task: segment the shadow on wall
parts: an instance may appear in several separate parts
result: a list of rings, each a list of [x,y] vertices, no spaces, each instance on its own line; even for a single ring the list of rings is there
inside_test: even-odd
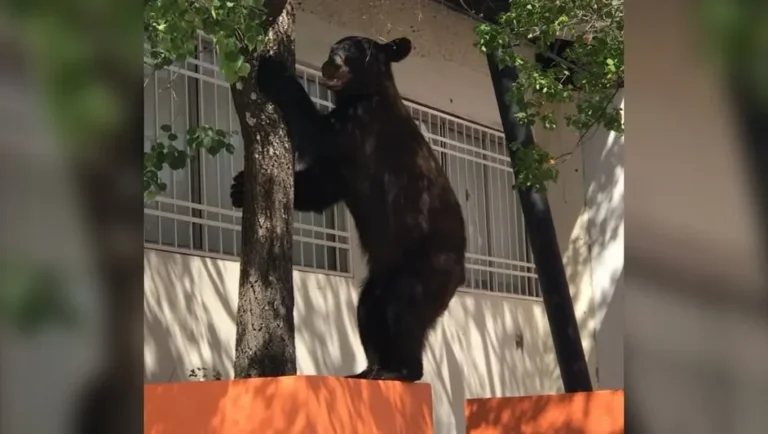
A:
[[[145,250],[144,263],[145,273],[144,326],[145,382],[185,381],[191,369],[201,367],[221,371],[225,378],[232,378],[234,351],[234,328],[237,284],[239,273],[239,264],[232,262],[149,250]]]
[[[236,304],[239,281],[239,263],[235,262],[145,249],[145,338],[145,382],[186,381],[190,370],[199,367],[220,371],[224,378],[233,378]],[[346,375],[363,368],[365,362],[357,333],[355,314],[357,291],[349,278],[294,271],[297,362],[299,374]]]
[[[294,315],[296,322],[296,343],[298,370],[300,374],[313,374],[339,376],[347,375],[361,371],[365,366],[365,358],[357,331],[356,306],[359,290],[349,278],[301,272],[294,272],[294,288],[296,296]]]
[[[570,286],[583,343],[590,365],[590,370],[595,381],[597,359],[596,336],[602,325],[605,314],[622,275],[624,259],[623,245],[624,213],[624,192],[623,137],[602,129],[595,129],[586,135],[581,146],[576,148],[581,134],[563,126],[554,131],[536,130],[537,141],[555,156],[574,151],[571,158],[560,167],[560,176],[558,182],[550,186],[548,196],[552,209],[567,276]],[[614,314],[614,322],[605,326],[618,328],[618,334],[623,333],[622,321],[616,322]],[[555,110],[561,122],[568,109],[561,107]],[[623,104],[623,95],[620,91],[615,100],[617,104]],[[617,358],[621,360],[622,355],[618,353]]]
[[[573,264],[568,263],[570,268],[586,262],[590,262],[591,274],[590,278],[594,303],[593,325],[595,344],[591,350],[591,357],[600,366],[598,387],[603,388],[610,387],[623,388],[623,294],[622,289],[624,262],[624,136],[600,129],[583,145],[584,177],[586,208],[588,214],[587,231],[590,241],[587,258],[582,250],[572,258]],[[614,101],[623,107],[623,92],[619,92]]]
[[[145,382],[186,381],[190,370],[199,367],[220,371],[224,378],[233,378],[236,304],[239,281],[239,264],[235,262],[149,250],[145,250]],[[349,278],[294,271],[297,364],[299,374],[346,375],[363,368],[365,362],[357,333],[355,314],[357,291]]]
[[[621,389],[625,388],[624,379],[624,308],[623,267],[621,271],[614,270],[611,280],[613,284],[614,292],[602,294],[596,301],[598,313],[603,312],[602,321],[598,321],[596,335],[597,347],[594,353],[596,358],[600,359],[600,389]]]
[[[145,432],[175,434],[194,432],[221,432],[240,433],[260,431],[311,434],[366,432],[397,433],[428,433],[432,425],[429,402],[429,387],[388,382],[372,382],[329,377],[303,376],[227,381],[215,381],[196,383],[177,383],[153,385],[145,388]]]
[[[556,392],[560,386],[559,375],[543,306],[540,302],[493,295],[459,293],[430,336],[425,357],[425,382],[431,383],[433,391],[435,430],[441,433],[464,432],[464,399],[473,397],[514,396]],[[231,378],[234,352],[236,294],[238,285],[239,263],[147,250],[145,256],[145,382],[186,381],[189,370],[198,367],[220,370],[225,378]],[[296,271],[294,277],[296,296],[295,315],[298,372],[303,375],[313,374],[341,376],[363,369],[365,362],[357,331],[355,308],[358,290],[351,279]]]
[[[551,338],[541,302],[473,293],[459,293],[452,302],[448,311],[430,337],[425,359],[425,381],[433,385],[435,432],[446,433],[452,432],[463,433],[465,429],[464,410],[464,399],[480,397],[515,396],[555,392],[559,386],[559,372],[552,350]]]
[[[432,385],[435,433],[464,432],[464,401],[467,397],[512,396],[555,392],[560,386],[559,371],[552,350],[551,338],[542,304],[538,302],[491,295],[459,293],[451,304],[448,311],[430,335],[425,355],[425,376],[423,381]],[[359,291],[350,279],[301,272],[301,277],[295,280],[296,298],[296,334],[298,366],[300,374],[344,375],[361,370],[366,364],[357,331],[355,307]],[[518,348],[518,337],[522,337],[522,346]]]

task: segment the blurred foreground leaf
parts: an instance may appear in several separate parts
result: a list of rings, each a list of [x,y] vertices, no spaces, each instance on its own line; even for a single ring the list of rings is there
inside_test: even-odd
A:
[[[764,107],[768,106],[768,46],[768,2],[756,0],[703,0],[700,12],[701,33],[707,37],[704,46],[709,55],[713,56],[719,67],[742,83],[744,87],[750,89],[756,101],[760,101]]]
[[[42,88],[49,115],[48,121],[58,132],[59,142],[71,150],[81,152],[99,143],[93,138],[105,135],[114,130],[126,114],[125,105],[113,83],[115,76],[141,74],[136,60],[141,54],[141,29],[133,18],[139,10],[131,2],[121,1],[71,0],[62,2],[51,0],[10,0],[0,4],[0,11],[7,19],[28,57],[30,70]],[[135,72],[129,65],[137,65]]]
[[[71,301],[68,297],[61,277],[53,270],[30,265],[25,265],[3,260],[0,264],[0,321],[13,330],[25,334],[32,334],[38,332],[47,327],[59,327],[70,328],[76,325],[76,311]]]

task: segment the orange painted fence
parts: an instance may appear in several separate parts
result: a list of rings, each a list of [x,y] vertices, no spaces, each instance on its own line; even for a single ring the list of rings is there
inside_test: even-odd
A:
[[[433,434],[431,387],[427,384],[406,384],[397,382],[371,381],[319,376],[293,376],[220,381],[188,382],[144,385],[144,434],[365,434],[370,433],[393,434]]]
[[[465,408],[467,434],[624,434],[624,390],[602,390],[593,392],[501,398],[471,399],[466,401]]]

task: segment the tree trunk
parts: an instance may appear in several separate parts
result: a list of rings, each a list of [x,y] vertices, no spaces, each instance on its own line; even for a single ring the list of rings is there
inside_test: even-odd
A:
[[[234,103],[240,122],[244,144],[244,161],[245,185],[242,224],[242,251],[236,326],[236,344],[234,370],[236,378],[296,375],[295,343],[293,309],[294,303],[292,268],[293,152],[282,121],[273,105],[266,102],[257,91],[255,81],[257,67],[255,53],[250,53],[247,60],[251,63],[251,74],[231,87]],[[295,14],[291,1],[268,0],[266,5],[271,16],[267,43],[264,50],[277,56],[290,65],[292,71],[295,67],[295,45],[293,33]]]

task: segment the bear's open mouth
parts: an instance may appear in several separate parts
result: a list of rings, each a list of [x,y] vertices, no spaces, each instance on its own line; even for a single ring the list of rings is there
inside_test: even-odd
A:
[[[336,90],[340,89],[343,85],[343,81],[340,79],[336,78],[328,79],[323,77],[320,81],[323,85],[332,90]]]
[[[332,77],[328,77],[322,76],[320,78],[321,85],[322,84],[331,90],[336,91],[344,87],[350,76],[350,75],[343,70]]]

